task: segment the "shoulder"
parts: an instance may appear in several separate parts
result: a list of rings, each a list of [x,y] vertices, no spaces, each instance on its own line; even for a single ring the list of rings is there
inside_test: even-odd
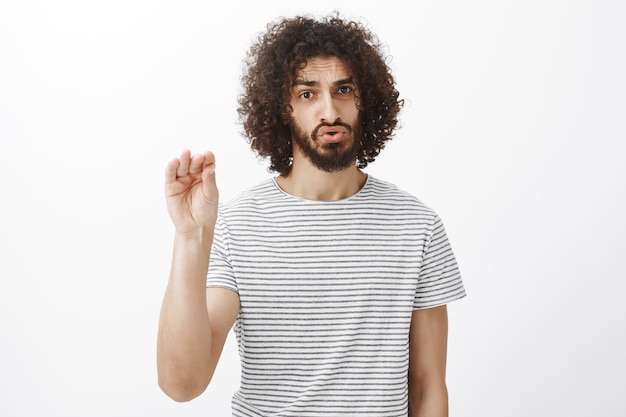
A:
[[[265,213],[266,216],[268,212],[280,211],[284,204],[284,195],[277,186],[273,178],[269,178],[245,190],[230,200],[225,202],[220,203],[219,210],[218,220],[237,219],[241,220]]]
[[[400,210],[407,210],[421,213],[422,215],[436,217],[437,215],[433,208],[426,204],[415,195],[405,190],[400,188],[395,184],[370,175],[367,183],[363,190],[363,197],[375,201],[379,201],[387,205],[388,207]]]
[[[279,195],[277,188],[273,179],[267,179],[243,191],[230,200],[222,203],[220,203],[220,209],[225,210],[229,210],[243,205],[252,204],[262,201],[276,199]]]

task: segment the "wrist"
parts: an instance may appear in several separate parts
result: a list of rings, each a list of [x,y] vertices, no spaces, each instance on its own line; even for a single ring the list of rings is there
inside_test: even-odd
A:
[[[193,230],[175,230],[174,239],[175,245],[182,245],[188,247],[203,247],[210,250],[212,244],[214,233],[214,229],[212,228],[201,227]]]

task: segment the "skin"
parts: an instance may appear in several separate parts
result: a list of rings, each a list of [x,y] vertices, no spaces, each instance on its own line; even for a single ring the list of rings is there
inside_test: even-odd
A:
[[[175,227],[172,262],[169,280],[162,305],[157,340],[157,365],[159,385],[166,394],[177,401],[188,401],[199,395],[205,390],[213,375],[228,333],[235,321],[239,308],[238,295],[232,291],[206,287],[206,278],[219,198],[215,177],[215,159],[211,152],[191,157],[187,150],[167,165],[165,176],[165,192],[168,211]]]
[[[170,276],[162,306],[157,344],[157,361],[160,388],[176,401],[188,401],[201,394],[207,387],[213,375],[227,336],[239,312],[239,300],[236,292],[219,288],[204,288],[217,213],[219,196],[215,176],[215,158],[211,152],[193,156],[186,150],[166,166],[165,192],[168,211],[175,226],[174,248]],[[358,192],[365,185],[366,175],[353,163],[333,169],[318,167],[304,149],[317,153],[322,160],[333,154],[349,153],[358,137],[359,114],[358,109],[358,90],[347,67],[335,56],[310,59],[307,65],[299,74],[291,92],[292,123],[301,138],[293,140],[293,165],[289,175],[276,178],[279,186],[289,194],[313,200],[336,200],[346,198]],[[447,345],[447,312],[445,306],[413,311],[409,337],[409,416],[439,417],[448,416],[448,400],[445,376]],[[311,136],[316,130],[323,135]]]
[[[326,156],[333,151],[348,152],[356,139],[354,133],[359,120],[356,97],[356,87],[345,65],[335,57],[310,59],[308,64],[299,74],[291,93],[291,102],[293,124],[308,137],[301,140],[307,141],[309,147]],[[279,176],[276,181],[282,189],[289,194],[315,200],[336,200],[348,197],[358,192],[366,181],[366,175],[356,167],[354,162],[346,169],[330,172],[320,169],[306,156],[297,140],[293,140],[293,166],[288,176]],[[342,123],[353,126],[350,133],[340,126],[335,129],[343,136],[339,139],[325,139],[319,136],[314,139],[310,137],[316,128],[323,123],[333,124]],[[329,145],[328,140],[333,140],[333,144]],[[327,149],[330,146],[337,149]]]

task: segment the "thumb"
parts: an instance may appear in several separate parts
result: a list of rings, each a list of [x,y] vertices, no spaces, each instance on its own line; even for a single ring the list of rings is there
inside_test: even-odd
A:
[[[204,155],[204,161],[202,169],[202,175],[203,193],[206,199],[210,201],[217,201],[218,195],[215,172],[215,158],[213,152],[206,152]]]

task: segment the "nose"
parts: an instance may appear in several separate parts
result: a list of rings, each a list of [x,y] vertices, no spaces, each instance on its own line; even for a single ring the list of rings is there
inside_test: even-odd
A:
[[[332,124],[339,120],[340,120],[340,115],[339,108],[333,97],[330,93],[323,94],[321,101],[320,102],[321,109],[320,110],[320,121]]]

